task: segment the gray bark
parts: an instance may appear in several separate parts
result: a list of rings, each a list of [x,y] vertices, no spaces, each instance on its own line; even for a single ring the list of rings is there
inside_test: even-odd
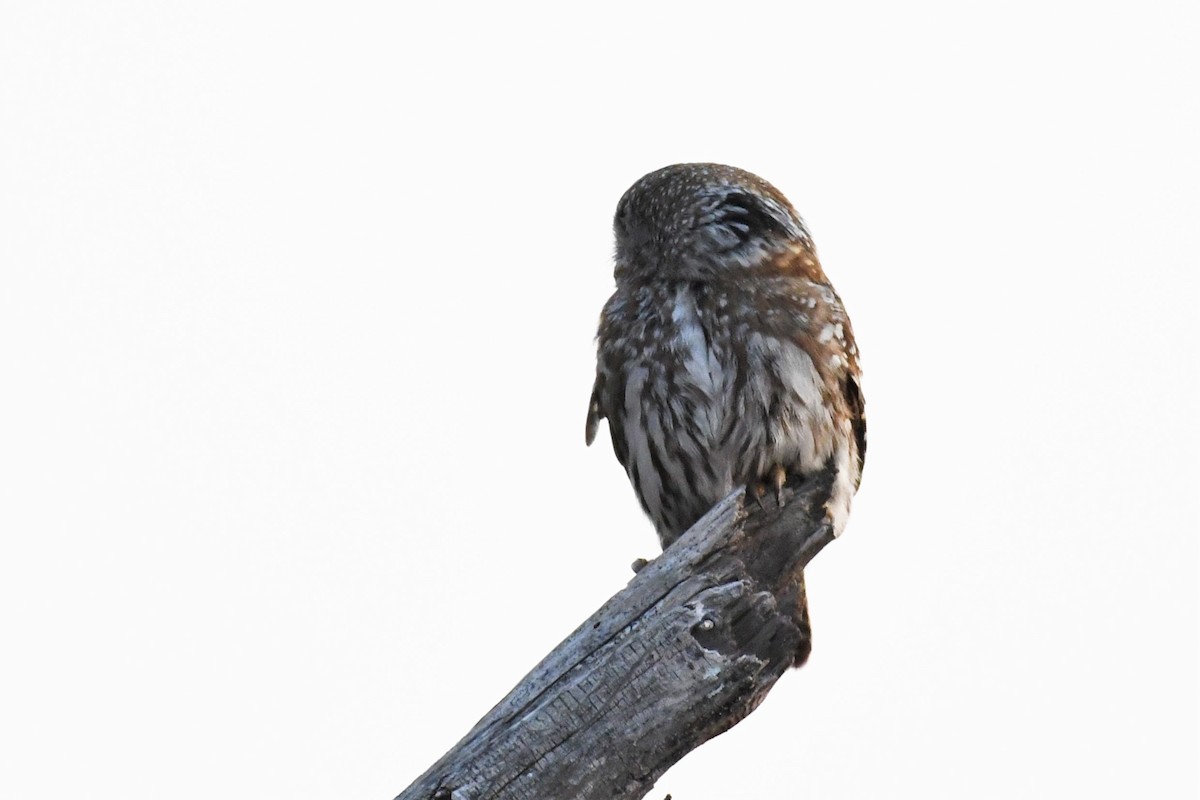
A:
[[[754,710],[799,652],[807,652],[807,625],[796,609],[803,592],[802,568],[833,537],[823,512],[832,477],[826,473],[784,490],[782,507],[770,492],[760,501],[740,490],[728,497],[636,576],[542,661],[452,749],[402,793],[396,800],[529,800],[533,798],[642,798],[667,769],[693,748],[728,729]]]

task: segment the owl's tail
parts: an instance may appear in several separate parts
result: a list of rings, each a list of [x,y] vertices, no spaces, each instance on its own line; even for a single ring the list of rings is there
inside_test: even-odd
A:
[[[796,650],[792,666],[798,668],[804,665],[810,655],[812,647],[811,640],[811,627],[808,608],[804,575],[800,573],[798,580],[794,583],[789,592],[795,599],[793,620],[800,632],[801,638]]]

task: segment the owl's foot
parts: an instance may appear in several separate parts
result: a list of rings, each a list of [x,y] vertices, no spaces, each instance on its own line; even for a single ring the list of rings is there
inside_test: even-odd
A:
[[[781,509],[784,505],[783,488],[786,482],[787,476],[786,470],[781,465],[775,465],[771,471],[769,477],[775,490],[777,502]]]
[[[755,499],[761,511],[767,511],[766,506],[763,501],[767,488],[766,484],[761,482],[754,482],[749,487],[749,492]]]
[[[776,500],[780,509],[785,505],[783,491],[787,478],[786,470],[780,465],[773,466],[763,480],[752,483],[749,487],[750,492],[754,497],[762,510],[766,510],[763,500],[769,488],[774,490]]]
[[[631,568],[634,573],[638,573],[646,566],[650,563],[648,559],[642,558],[637,558],[631,563]]]

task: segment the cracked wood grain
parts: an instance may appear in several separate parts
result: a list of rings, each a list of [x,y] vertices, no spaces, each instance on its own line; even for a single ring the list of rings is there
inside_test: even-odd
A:
[[[731,494],[655,560],[651,562],[541,662],[452,749],[400,794],[396,800],[503,800],[619,798],[629,800],[644,797],[667,768],[697,746],[728,729],[754,710],[789,666],[807,632],[794,621],[804,565],[833,537],[822,510],[833,482],[830,471],[784,489],[782,507],[771,497],[749,501],[743,489]]]

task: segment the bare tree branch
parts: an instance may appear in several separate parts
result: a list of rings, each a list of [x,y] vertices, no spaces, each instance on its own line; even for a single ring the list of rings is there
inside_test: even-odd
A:
[[[795,619],[804,565],[834,537],[822,511],[833,481],[831,470],[783,491],[783,507],[770,495],[757,502],[741,490],[726,498],[586,621],[535,668],[452,749],[402,793],[396,800],[531,800],[535,798],[642,798],[670,766],[695,747],[728,729],[753,711],[807,643],[807,624]]]

